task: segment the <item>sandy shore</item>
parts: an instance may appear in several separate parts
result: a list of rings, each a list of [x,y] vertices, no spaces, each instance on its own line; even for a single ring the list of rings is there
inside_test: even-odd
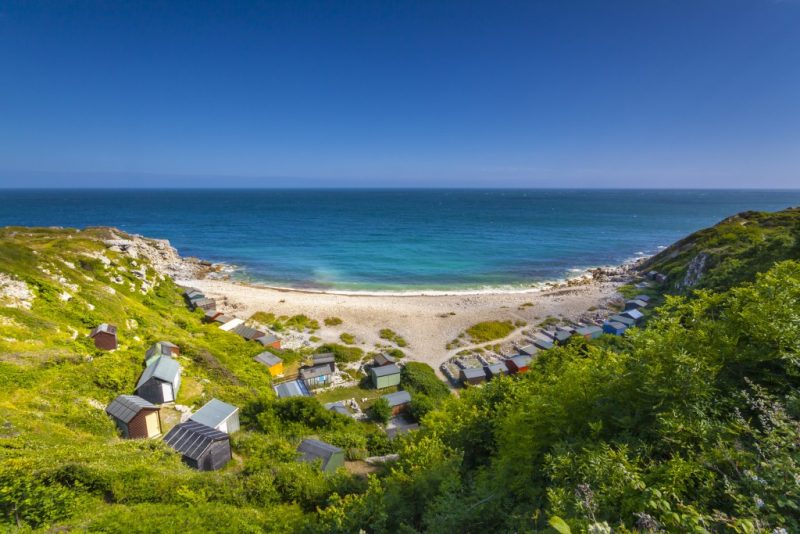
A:
[[[548,316],[574,321],[602,316],[604,307],[611,301],[620,298],[616,289],[625,282],[624,272],[615,271],[609,279],[607,274],[569,286],[564,284],[537,292],[461,294],[428,296],[366,295],[348,295],[266,288],[217,279],[177,280],[180,284],[196,287],[217,300],[219,309],[245,319],[257,311],[271,312],[277,316],[303,314],[319,321],[322,329],[314,334],[325,342],[339,342],[340,333],[354,334],[358,345],[367,352],[390,344],[378,336],[382,328],[391,328],[409,343],[404,349],[409,359],[424,362],[438,370],[439,365],[463,348],[447,350],[446,346],[469,327],[482,321],[493,320],[524,321],[528,326],[519,328],[502,341],[509,347],[515,342],[523,341],[523,332],[531,329]],[[342,318],[342,324],[334,327],[325,326],[323,320],[328,317]],[[295,338],[295,345],[303,340]]]

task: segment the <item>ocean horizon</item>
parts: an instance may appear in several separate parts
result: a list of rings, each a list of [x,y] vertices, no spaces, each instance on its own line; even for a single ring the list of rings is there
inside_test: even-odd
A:
[[[168,239],[181,254],[231,266],[230,276],[236,280],[280,288],[351,293],[436,293],[534,290],[545,283],[575,276],[589,268],[615,265],[653,254],[686,235],[743,210],[774,211],[800,204],[800,190],[516,189],[254,189],[6,189],[0,191],[0,226],[59,226],[66,227],[111,226],[148,237]]]

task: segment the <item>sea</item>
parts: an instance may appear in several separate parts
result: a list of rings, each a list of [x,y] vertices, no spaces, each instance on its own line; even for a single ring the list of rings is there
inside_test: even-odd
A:
[[[800,205],[800,190],[781,191],[741,190],[389,190],[207,190],[6,190],[0,190],[0,226],[117,227],[127,232],[169,240],[181,254],[226,264],[232,278],[266,286],[351,293],[411,293],[510,291],[538,288],[544,283],[568,278],[596,266],[611,266],[654,253],[690,233],[744,210],[773,211]]]

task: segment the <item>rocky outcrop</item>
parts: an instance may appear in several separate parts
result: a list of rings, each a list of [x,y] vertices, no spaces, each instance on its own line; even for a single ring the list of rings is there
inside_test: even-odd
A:
[[[147,238],[137,235],[127,235],[121,236],[111,228],[111,237],[102,241],[109,250],[124,254],[136,260],[145,259],[161,276],[168,276],[174,279],[193,279],[202,278],[211,272],[215,272],[220,269],[209,262],[200,260],[196,258],[183,258],[168,240]],[[145,275],[143,270],[132,271],[138,277],[144,279]]]
[[[688,289],[697,285],[700,281],[707,268],[708,261],[710,257],[709,253],[702,252],[694,257],[688,265],[684,278],[677,285],[678,289]]]
[[[8,274],[0,272],[0,305],[15,308],[30,309],[34,300],[35,296],[26,283]]]

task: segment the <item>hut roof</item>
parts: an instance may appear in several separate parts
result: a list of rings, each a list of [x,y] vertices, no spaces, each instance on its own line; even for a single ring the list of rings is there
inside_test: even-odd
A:
[[[254,357],[255,360],[266,365],[270,367],[282,363],[283,360],[277,356],[267,351],[261,353]]]
[[[234,317],[229,316],[222,314],[220,315],[215,317],[213,321],[223,324],[227,323],[235,319]]]
[[[371,371],[376,377],[388,376],[401,373],[401,369],[395,364],[390,364],[383,366],[377,367],[373,367]]]
[[[249,340],[253,340],[258,338],[264,335],[264,333],[254,328],[241,324],[230,330],[230,331],[239,335],[245,339]]]
[[[636,300],[640,300],[644,302],[649,303],[651,299],[651,297],[647,295],[643,294],[639,294],[641,295],[637,295],[633,298]]]
[[[609,321],[605,323],[615,329],[620,330],[624,330],[628,327],[623,323],[622,323],[615,321]]]
[[[576,329],[576,333],[581,336],[590,335],[597,332],[602,332],[602,328],[597,326],[587,326]]]
[[[464,368],[460,371],[465,379],[485,378],[485,374],[483,368],[477,367],[471,367],[467,368]]]
[[[311,367],[307,367],[299,369],[299,374],[300,378],[304,380],[328,375],[332,373],[332,369],[330,364],[323,364],[319,365],[315,365]]]
[[[324,470],[328,462],[333,455],[342,451],[342,449],[321,441],[314,439],[304,439],[297,448],[297,452],[302,454],[300,461],[311,462],[321,458]]]
[[[513,362],[516,367],[520,368],[529,366],[532,360],[531,356],[526,355],[518,355],[508,358],[509,361]]]
[[[531,343],[520,348],[519,351],[523,354],[528,356],[532,356],[536,354],[537,353],[539,349]]]
[[[645,307],[647,306],[647,302],[637,299],[632,299],[627,301],[626,300],[626,305],[633,305],[639,307]]]
[[[383,399],[386,399],[390,407],[400,406],[407,403],[411,402],[411,394],[407,391],[403,390],[387,394],[382,396]]]
[[[637,309],[630,309],[632,310],[627,310],[619,314],[620,315],[624,317],[628,317],[634,320],[638,320],[644,318],[644,314],[640,311]]]
[[[484,369],[488,371],[491,376],[495,376],[501,374],[507,374],[508,370],[506,366],[502,363],[496,363],[487,366],[486,365]]]
[[[635,324],[635,320],[629,317],[619,314],[609,317],[609,321],[621,323],[627,326],[631,326]]]
[[[280,340],[280,338],[274,334],[270,333],[266,333],[255,340],[265,346],[270,345]]]
[[[164,382],[173,383],[180,372],[180,364],[175,360],[167,356],[162,356],[157,358],[154,362],[145,369],[140,378],[137,384],[137,389],[143,385],[152,378],[156,378]]]
[[[216,399],[212,399],[196,412],[190,416],[190,420],[197,422],[210,427],[214,428],[218,425],[237,413],[240,408]]]
[[[563,330],[559,330],[554,333],[554,337],[556,341],[562,342],[567,340],[571,337],[572,333],[568,331]]]
[[[184,456],[193,460],[199,460],[207,449],[215,442],[229,439],[229,436],[225,433],[197,422],[191,420],[179,424],[174,427],[168,432],[164,438],[164,442],[172,448]]]
[[[352,413],[348,407],[344,405],[342,401],[334,402],[324,404],[325,408],[331,411],[347,416],[352,416]]]
[[[312,359],[315,365],[335,363],[335,355],[329,351],[328,353],[324,353],[316,354],[312,355]]]
[[[140,397],[133,395],[120,395],[111,402],[106,409],[106,413],[125,423],[129,422],[139,413],[145,409],[158,409],[155,405]]]
[[[294,380],[275,385],[273,388],[279,398],[286,398],[300,396],[311,396],[305,384],[300,380]]]
[[[94,337],[100,333],[107,333],[112,335],[116,335],[117,331],[117,327],[113,325],[106,323],[102,323],[93,329],[90,334],[90,337]]]
[[[553,342],[540,339],[536,339],[533,344],[537,348],[545,350],[553,348]]]
[[[192,300],[192,304],[196,307],[200,307],[209,304],[214,304],[217,302],[213,299],[203,297],[200,298]]]
[[[178,348],[178,346],[167,341],[158,341],[151,346],[146,352],[146,358],[150,358],[154,356],[160,355],[164,355],[168,356],[172,354],[172,349]]]
[[[374,357],[374,364],[377,366],[382,366],[395,363],[397,358],[384,354],[379,354]]]

